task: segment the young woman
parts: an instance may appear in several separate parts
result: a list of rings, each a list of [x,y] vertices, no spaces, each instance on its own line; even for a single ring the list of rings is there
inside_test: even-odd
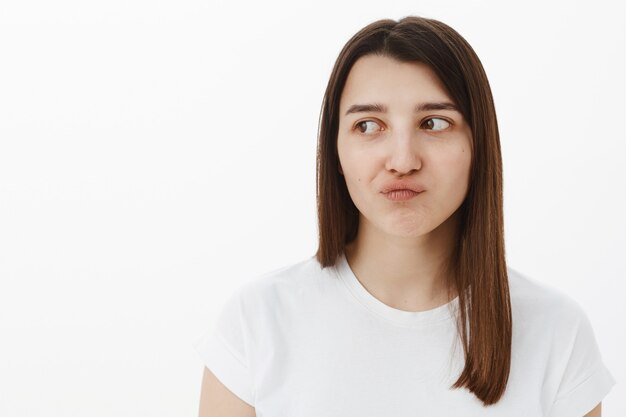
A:
[[[215,327],[195,344],[205,364],[199,416],[329,417],[404,416],[548,416],[553,417],[600,416],[601,400],[616,382],[602,361],[589,320],[578,302],[506,266],[503,231],[502,168],[498,128],[491,91],[482,64],[469,44],[455,30],[437,20],[409,16],[398,21],[382,20],[369,24],[350,39],[337,58],[324,96],[319,134],[317,167],[319,244],[316,254],[298,263],[265,274],[241,287],[226,303]]]

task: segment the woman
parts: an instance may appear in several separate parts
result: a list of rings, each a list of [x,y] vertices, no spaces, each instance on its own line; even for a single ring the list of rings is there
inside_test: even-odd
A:
[[[335,63],[323,102],[319,135],[317,163],[319,246],[315,256],[261,276],[240,288],[225,305],[216,327],[195,345],[206,365],[200,404],[200,417],[215,416],[500,416],[600,416],[601,400],[616,382],[603,363],[587,315],[574,300],[506,266],[503,231],[502,172],[498,127],[490,87],[481,63],[472,48],[455,30],[436,20],[410,16],[397,21],[381,20],[367,25],[347,42]]]

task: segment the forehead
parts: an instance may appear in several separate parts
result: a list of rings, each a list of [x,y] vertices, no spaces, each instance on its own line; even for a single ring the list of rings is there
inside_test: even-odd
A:
[[[417,102],[436,101],[452,101],[439,78],[429,66],[420,62],[403,62],[387,57],[375,55],[366,55],[359,58],[353,65],[348,75],[340,100],[340,111],[343,115],[349,105],[356,103],[375,101],[387,103],[391,106],[408,106],[413,107]]]

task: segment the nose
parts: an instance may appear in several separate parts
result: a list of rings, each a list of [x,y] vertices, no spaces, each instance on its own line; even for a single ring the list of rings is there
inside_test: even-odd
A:
[[[422,156],[418,144],[418,138],[415,132],[412,128],[404,128],[391,134],[387,143],[387,148],[386,169],[394,173],[404,175],[410,174],[420,169],[422,165]]]

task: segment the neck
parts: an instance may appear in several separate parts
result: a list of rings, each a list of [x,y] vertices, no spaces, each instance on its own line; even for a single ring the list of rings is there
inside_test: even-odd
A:
[[[458,223],[458,218],[456,213],[436,229],[424,235],[415,237],[406,237],[391,235],[374,226],[361,216],[357,238],[346,246],[345,254],[352,271],[364,287],[373,295],[386,304],[399,309],[409,311],[422,311],[431,309],[449,302],[457,295],[456,290],[451,285],[452,279],[444,273],[446,263],[452,254]]]

